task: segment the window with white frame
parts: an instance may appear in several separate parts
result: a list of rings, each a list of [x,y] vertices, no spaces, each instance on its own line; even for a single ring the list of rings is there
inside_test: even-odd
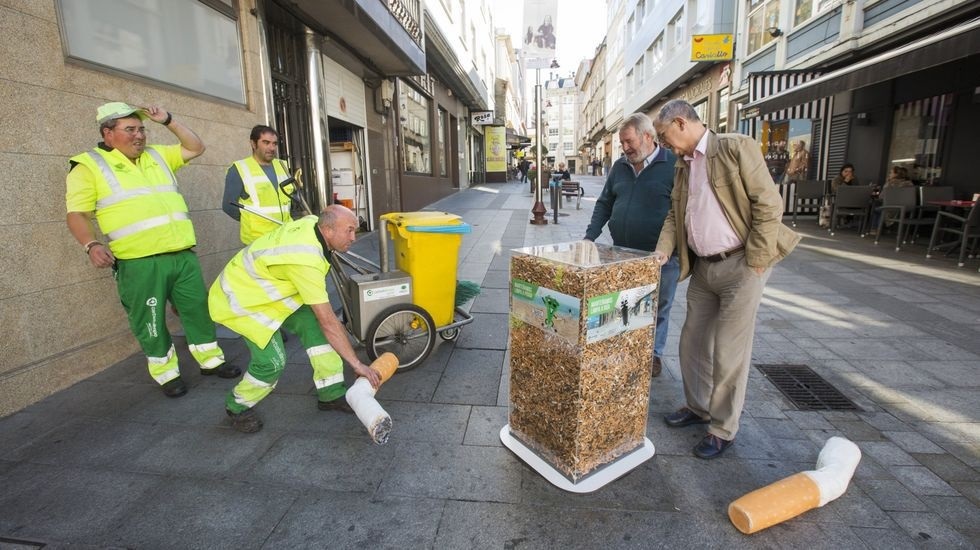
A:
[[[746,54],[751,54],[770,43],[775,39],[766,29],[779,27],[779,20],[780,0],[749,0],[749,36]]]
[[[625,94],[630,94],[635,91],[634,76],[633,70],[631,70],[626,74],[625,87]]]
[[[664,35],[662,32],[653,43],[647,52],[647,55],[650,59],[650,72],[651,76],[661,69],[664,61]]]
[[[111,3],[104,0],[62,0],[57,3],[68,58],[95,64],[96,68],[109,68],[240,104],[245,103],[242,55],[236,12],[224,3],[207,4],[198,0],[174,0],[165,7],[157,3],[144,2]]]
[[[566,152],[575,150],[574,149],[573,142],[571,141],[567,141],[563,142],[564,149]]]
[[[670,22],[669,27],[672,33],[672,48],[680,48],[684,46],[684,42],[686,35],[684,12],[683,7]]]
[[[796,27],[816,16],[826,11],[840,0],[796,0],[793,21],[793,26]]]
[[[628,20],[626,27],[626,35],[625,42],[628,43],[632,42],[632,40],[634,33],[634,28],[636,20],[635,15],[636,14],[632,14]]]
[[[636,7],[636,17],[638,22],[642,22],[645,16],[646,12],[646,5],[645,0],[638,0]]]
[[[644,70],[644,61],[641,55],[641,59],[637,61],[634,68],[634,72],[636,83],[637,88],[643,85],[645,79]]]

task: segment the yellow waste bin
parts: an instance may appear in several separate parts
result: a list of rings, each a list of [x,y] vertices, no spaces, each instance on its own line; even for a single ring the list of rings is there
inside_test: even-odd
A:
[[[452,322],[454,315],[458,253],[463,234],[471,232],[471,227],[458,216],[450,213],[425,211],[423,212],[391,213],[380,216],[393,241],[396,267],[412,276],[414,303],[423,308],[430,314],[436,327],[446,326]]]

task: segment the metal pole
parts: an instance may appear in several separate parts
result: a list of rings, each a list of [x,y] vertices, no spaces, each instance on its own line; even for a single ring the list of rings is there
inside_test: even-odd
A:
[[[543,169],[542,149],[542,122],[541,118],[542,106],[542,95],[540,77],[541,68],[536,68],[535,105],[536,157],[537,168],[535,180],[535,203],[532,208],[532,213],[534,217],[529,223],[536,225],[547,225],[548,220],[544,217],[547,211],[542,199],[543,197],[542,187]]]

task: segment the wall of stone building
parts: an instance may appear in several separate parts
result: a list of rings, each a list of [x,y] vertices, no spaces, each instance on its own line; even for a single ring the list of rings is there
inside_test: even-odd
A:
[[[208,150],[178,173],[178,180],[189,207],[197,235],[199,253],[207,285],[239,247],[237,224],[220,210],[225,169],[232,161],[249,155],[248,134],[252,125],[265,122],[265,104],[260,76],[258,31],[255,18],[248,11],[256,5],[254,0],[239,1],[248,106],[232,105],[177,89],[68,62],[63,51],[55,0],[0,0],[0,109],[0,166],[4,166],[4,200],[0,202],[0,242],[4,242],[0,270],[0,325],[3,347],[0,357],[0,416],[7,415],[96,373],[138,351],[121,308],[110,271],[93,268],[65,225],[65,179],[69,157],[94,146],[99,139],[95,116],[96,107],[107,101],[123,101],[139,105],[160,104],[200,135]],[[176,143],[176,138],[165,128],[149,122],[149,142]]]

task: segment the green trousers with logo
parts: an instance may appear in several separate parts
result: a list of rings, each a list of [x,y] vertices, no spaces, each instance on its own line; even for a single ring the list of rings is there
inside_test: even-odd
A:
[[[207,304],[207,293],[198,259],[195,253],[189,250],[134,259],[117,260],[114,272],[120,300],[127,314],[131,330],[147,357],[149,374],[161,385],[180,376],[178,362],[171,337],[166,325],[166,305],[169,300],[177,311],[184,329],[189,349],[201,368],[207,370],[216,369],[224,363],[224,355],[216,340],[215,326],[209,315]]]
[[[313,367],[314,380],[319,401],[331,401],[343,397],[347,391],[343,376],[343,360],[327,341],[311,308],[304,305],[283,321],[282,327],[292,333],[298,335]],[[226,399],[226,408],[231,412],[236,414],[253,407],[274,389],[286,363],[286,356],[280,331],[276,331],[265,347],[260,347],[248,339],[244,339],[251,354],[248,371],[228,395]]]

